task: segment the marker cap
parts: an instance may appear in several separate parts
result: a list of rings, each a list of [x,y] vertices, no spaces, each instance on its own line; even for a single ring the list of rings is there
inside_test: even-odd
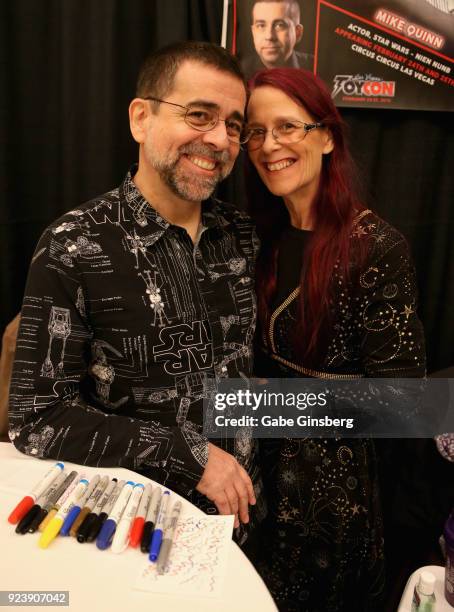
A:
[[[158,564],[158,574],[160,575],[165,574],[169,559],[169,554],[172,544],[172,540],[168,539],[165,539],[162,544]]]
[[[87,513],[82,522],[77,529],[76,536],[77,542],[84,543],[87,539],[88,534],[94,521],[97,516],[93,513]]]
[[[101,513],[100,515],[96,516],[91,523],[88,534],[87,533],[86,540],[88,542],[93,542],[97,537],[107,517],[106,513]]]
[[[27,513],[23,516],[19,522],[16,527],[15,532],[19,534],[24,534],[28,532],[29,527],[35,518],[40,515],[41,508],[38,504],[34,504]]]
[[[98,536],[96,542],[96,546],[101,550],[105,550],[111,545],[113,536],[115,532],[116,528],[116,522],[111,519],[107,519],[104,523]]]
[[[147,521],[144,526],[141,541],[141,553],[148,553],[150,549],[151,540],[154,527],[154,522]]]
[[[11,513],[8,518],[8,522],[12,524],[18,523],[33,506],[36,501],[30,496],[25,496],[14,509]]]
[[[39,548],[47,548],[52,541],[53,541],[60,531],[63,524],[63,520],[61,517],[55,516],[46,527],[39,539],[38,544]]]
[[[113,539],[111,548],[112,552],[117,554],[123,552],[128,546],[128,536],[130,529],[130,521],[125,520],[121,520],[117,528]]]
[[[137,547],[141,539],[144,527],[145,521],[145,517],[137,517],[134,521],[131,531],[129,545],[134,548]]]
[[[163,532],[160,530],[156,530],[153,535],[153,536],[150,548],[149,560],[153,562],[157,561],[159,555],[161,544],[163,536]]]
[[[90,508],[86,506],[82,508],[78,515],[76,519],[73,523],[70,530],[70,534],[72,537],[76,537],[82,525],[87,517],[90,516]]]
[[[38,528],[40,532],[43,532],[47,526],[51,521],[57,513],[57,509],[53,508],[52,508],[44,518],[42,522],[40,524]]]
[[[73,506],[68,514],[65,519],[62,527],[60,531],[60,535],[64,536],[68,536],[71,528],[74,522],[79,514],[81,510],[80,506]]]
[[[35,533],[39,526],[44,520],[48,513],[47,509],[41,508],[40,511],[35,517],[30,524],[28,528],[28,533]]]

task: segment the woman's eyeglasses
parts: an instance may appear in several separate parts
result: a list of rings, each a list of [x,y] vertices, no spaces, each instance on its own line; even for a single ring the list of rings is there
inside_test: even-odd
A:
[[[323,122],[312,123],[308,123],[296,121],[287,121],[269,130],[259,127],[246,127],[243,142],[247,142],[247,149],[251,152],[262,147],[265,141],[267,133],[270,132],[275,140],[280,144],[290,144],[302,141],[309,132],[323,126]]]

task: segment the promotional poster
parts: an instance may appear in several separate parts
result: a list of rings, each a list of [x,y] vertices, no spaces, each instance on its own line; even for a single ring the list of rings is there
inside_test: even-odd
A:
[[[286,66],[303,68],[313,71],[327,83],[337,106],[449,111],[454,110],[454,0],[340,0],[333,2],[325,0],[234,0],[229,12],[228,47],[237,54],[248,79],[259,69]]]

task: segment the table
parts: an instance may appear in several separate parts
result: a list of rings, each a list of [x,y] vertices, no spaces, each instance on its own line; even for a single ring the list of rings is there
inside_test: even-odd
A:
[[[444,585],[445,567],[433,565],[431,566],[424,566],[412,573],[408,580],[398,608],[398,612],[411,612],[411,607],[414,588],[419,578],[421,571],[428,571],[435,575],[436,579],[435,587],[436,607],[436,612],[453,612],[454,608],[447,602],[444,596]]]
[[[55,461],[43,461],[20,454],[11,443],[0,443],[0,534],[2,545],[0,561],[0,590],[69,590],[69,607],[56,608],[73,612],[95,611],[100,612],[132,611],[137,612],[163,611],[208,612],[249,612],[256,609],[262,612],[275,612],[277,608],[259,575],[237,545],[232,540],[223,600],[172,596],[134,590],[132,586],[146,557],[137,550],[131,549],[116,555],[108,551],[100,551],[92,544],[79,544],[72,538],[58,538],[46,551],[37,547],[38,533],[21,536],[15,533],[15,527],[7,522],[8,515],[22,497],[27,494],[46,472]],[[148,479],[123,468],[96,468],[77,466],[65,461],[65,467],[89,474],[108,474],[112,477],[146,483]],[[185,499],[181,498],[185,506],[191,508],[191,513],[204,514]],[[41,606],[26,606],[14,608],[20,610],[38,610]]]

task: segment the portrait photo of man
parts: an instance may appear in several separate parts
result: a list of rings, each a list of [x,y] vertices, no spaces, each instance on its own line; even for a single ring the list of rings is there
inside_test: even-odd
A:
[[[313,55],[296,50],[303,39],[304,27],[301,22],[302,11],[299,0],[254,0],[251,4],[250,27],[254,52],[243,57],[242,66],[248,78],[260,69],[286,66],[313,70]]]

